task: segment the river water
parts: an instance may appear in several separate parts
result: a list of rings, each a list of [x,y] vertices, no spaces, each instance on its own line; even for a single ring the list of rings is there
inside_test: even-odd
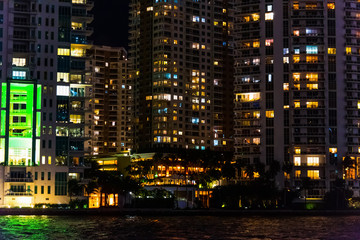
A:
[[[181,240],[186,239],[249,239],[253,240],[262,239],[339,239],[343,240],[350,239],[360,239],[360,216],[336,216],[316,217],[312,216],[276,217],[224,217],[204,216],[192,217],[188,216],[140,217],[135,216],[119,217],[95,216],[0,216],[0,239],[86,239],[90,240],[95,239],[167,239]]]

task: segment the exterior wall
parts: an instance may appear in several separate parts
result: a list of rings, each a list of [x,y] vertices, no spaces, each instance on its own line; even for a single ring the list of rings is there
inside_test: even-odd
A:
[[[132,0],[130,4],[130,59],[134,67],[134,96],[135,110],[134,149],[139,152],[147,152],[163,149],[191,149],[232,150],[232,88],[233,84],[232,69],[232,51],[229,34],[232,29],[232,1],[225,0],[204,2],[200,1],[158,1]]]

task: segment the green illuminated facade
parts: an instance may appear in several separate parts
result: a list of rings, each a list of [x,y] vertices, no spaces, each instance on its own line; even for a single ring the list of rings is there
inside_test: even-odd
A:
[[[39,151],[41,126],[41,86],[32,81],[22,81],[22,82],[11,79],[6,83],[2,83],[1,112],[1,124],[0,147],[0,162],[7,166],[34,166],[39,164]]]

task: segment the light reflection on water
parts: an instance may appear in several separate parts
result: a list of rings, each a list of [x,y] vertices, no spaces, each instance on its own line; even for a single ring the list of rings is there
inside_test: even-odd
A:
[[[311,216],[283,217],[235,217],[191,216],[138,217],[134,216],[122,217],[94,216],[0,216],[0,239],[35,239],[39,240],[46,239],[162,239],[172,239],[176,240],[189,239],[249,239],[253,240],[262,239],[350,239],[360,239],[360,216],[337,216],[315,217]]]

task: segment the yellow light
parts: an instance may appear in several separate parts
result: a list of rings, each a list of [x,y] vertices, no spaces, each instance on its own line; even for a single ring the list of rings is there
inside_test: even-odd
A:
[[[268,12],[270,13],[265,13],[265,20],[273,20],[274,17],[274,13],[272,12]]]
[[[333,153],[337,153],[337,148],[329,148],[329,152],[335,154]]]

